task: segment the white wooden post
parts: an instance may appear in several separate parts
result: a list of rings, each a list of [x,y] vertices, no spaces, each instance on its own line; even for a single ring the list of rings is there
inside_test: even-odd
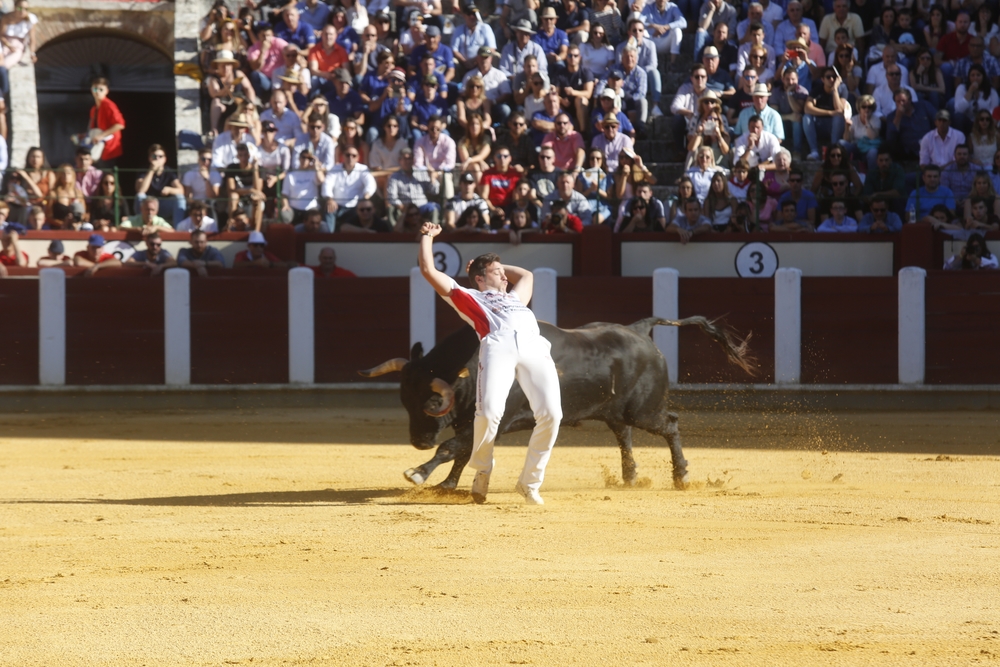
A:
[[[794,268],[779,268],[775,274],[775,309],[774,332],[775,357],[774,366],[775,382],[779,384],[799,384],[801,375],[801,270]]]
[[[289,383],[313,384],[315,377],[314,273],[310,268],[299,267],[289,270],[288,278]]]
[[[557,272],[550,268],[538,268],[533,271],[534,285],[531,307],[537,319],[557,326]]]
[[[61,269],[47,268],[39,271],[39,380],[42,385],[64,385],[66,381],[66,299],[65,274]]]
[[[653,315],[658,318],[670,320],[677,320],[679,311],[679,273],[676,269],[668,268],[660,268],[653,271]],[[653,329],[653,338],[654,342],[666,360],[668,367],[668,379],[671,384],[676,384],[678,379],[678,327],[658,326]]]
[[[905,267],[900,270],[898,277],[898,364],[899,384],[923,384],[925,377],[925,289],[926,271],[918,267]]]
[[[434,347],[436,339],[436,313],[435,292],[433,288],[421,274],[419,267],[412,267],[410,274],[410,343],[411,347],[419,341],[422,345],[425,353]]]
[[[187,385],[191,383],[191,326],[190,303],[190,275],[187,269],[174,268],[166,270],[164,280],[164,346],[165,384],[170,385]]]

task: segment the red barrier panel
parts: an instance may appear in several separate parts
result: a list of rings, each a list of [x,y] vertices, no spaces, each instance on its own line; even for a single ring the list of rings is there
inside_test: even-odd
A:
[[[231,384],[284,383],[288,381],[288,300],[287,273],[263,277],[191,279],[191,382],[197,384]]]
[[[897,279],[890,277],[854,277],[850,278],[802,278],[802,383],[850,383],[857,384],[896,383],[898,379],[898,312]]]
[[[558,327],[575,328],[591,322],[599,321],[628,324],[652,315],[652,280],[648,278],[626,278],[606,276],[557,278]]]
[[[699,315],[712,319],[720,318],[740,336],[745,337],[752,332],[750,351],[757,360],[759,369],[756,376],[751,376],[729,363],[723,351],[695,326],[682,327],[679,338],[679,383],[721,383],[773,382],[774,356],[774,280],[768,279],[680,278],[679,316],[683,318]]]
[[[934,271],[928,273],[926,284],[926,365],[925,383],[930,384],[993,384],[1000,381],[1000,347],[997,342],[1000,329],[1000,272],[977,271],[955,272]]]
[[[0,281],[0,384],[9,385],[29,385],[38,384],[39,378],[38,345],[39,341],[39,282],[35,280],[25,280],[5,279]]]
[[[320,383],[363,381],[356,371],[375,366],[391,358],[398,357],[409,358],[409,280],[405,278],[361,278],[317,279],[315,284],[315,380]],[[386,378],[394,382],[400,375],[395,374]]]
[[[99,276],[89,279],[66,279],[66,383],[76,385],[159,384],[164,383],[164,320],[163,279],[146,277],[133,279],[107,278]]]

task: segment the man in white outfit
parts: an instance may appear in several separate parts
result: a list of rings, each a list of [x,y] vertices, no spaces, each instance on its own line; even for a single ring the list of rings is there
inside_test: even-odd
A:
[[[494,461],[493,448],[513,380],[517,380],[532,409],[536,424],[529,441],[526,461],[515,490],[530,504],[545,504],[539,493],[548,460],[557,437],[562,416],[559,378],[550,353],[551,345],[539,332],[537,320],[528,306],[533,288],[533,273],[522,268],[501,264],[497,255],[490,253],[476,258],[469,263],[466,271],[476,289],[463,288],[451,278],[435,268],[432,250],[433,240],[442,230],[438,225],[425,222],[421,229],[419,264],[423,276],[477,333],[482,341],[480,346],[473,448],[469,466],[476,471],[471,494],[476,504],[485,502]],[[508,275],[513,286],[508,293]]]

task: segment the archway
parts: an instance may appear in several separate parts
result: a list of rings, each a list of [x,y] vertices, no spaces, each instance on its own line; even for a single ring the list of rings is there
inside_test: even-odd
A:
[[[126,121],[126,129],[123,135],[123,155],[117,163],[120,168],[142,168],[147,164],[146,151],[151,143],[160,143],[167,149],[169,163],[176,164],[174,117],[174,83],[172,58],[162,48],[138,35],[118,30],[95,28],[85,28],[64,34],[50,40],[39,49],[36,70],[41,144],[52,165],[73,161],[75,149],[69,139],[72,134],[85,131],[93,101],[89,91],[91,78],[104,75],[110,82],[110,96],[120,108]],[[128,190],[135,178],[122,175],[121,183]]]

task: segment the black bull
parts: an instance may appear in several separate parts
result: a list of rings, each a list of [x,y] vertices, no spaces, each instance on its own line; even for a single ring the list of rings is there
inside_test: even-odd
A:
[[[752,360],[747,356],[746,340],[740,340],[701,316],[675,321],[647,318],[627,326],[596,322],[574,330],[564,330],[540,321],[541,334],[552,343],[552,354],[560,379],[564,427],[586,420],[604,421],[616,436],[621,453],[623,482],[630,485],[637,480],[637,469],[632,453],[632,427],[664,437],[671,450],[674,486],[685,489],[688,482],[687,465],[681,446],[676,414],[668,410],[668,375],[666,362],[649,337],[654,325],[679,326],[696,325],[723,347],[730,361],[752,374]],[[409,415],[411,444],[422,451],[433,447],[442,429],[453,426],[454,436],[439,445],[433,459],[403,473],[413,484],[422,484],[439,464],[454,460],[453,468],[440,487],[454,490],[472,453],[479,340],[472,328],[465,325],[424,355],[420,342],[413,346],[410,359],[394,359],[360,373],[367,378],[401,370],[401,400]],[[515,381],[499,429],[499,434],[534,428],[534,419],[527,399]]]

